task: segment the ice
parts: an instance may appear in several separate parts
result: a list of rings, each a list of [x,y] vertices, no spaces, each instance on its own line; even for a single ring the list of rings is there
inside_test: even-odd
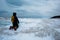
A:
[[[19,24],[19,28],[17,29],[17,31],[14,31],[14,30],[9,30],[9,27],[12,25],[11,21],[10,20],[3,20],[3,22],[0,19],[1,23],[5,23],[3,24],[4,26],[2,27],[0,26],[0,40],[60,40],[59,36],[60,37],[60,19],[32,19],[32,18],[19,18],[20,24]],[[7,25],[6,24],[7,24]],[[6,25],[6,26],[5,26]]]

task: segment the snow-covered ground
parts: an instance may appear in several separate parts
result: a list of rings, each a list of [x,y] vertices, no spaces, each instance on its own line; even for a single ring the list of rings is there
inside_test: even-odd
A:
[[[12,25],[10,21],[11,20],[1,20],[0,18],[0,40],[60,40],[60,19],[39,19],[25,18],[19,18],[20,23],[19,26],[18,30],[17,31],[11,30],[9,30],[9,26],[11,26]]]

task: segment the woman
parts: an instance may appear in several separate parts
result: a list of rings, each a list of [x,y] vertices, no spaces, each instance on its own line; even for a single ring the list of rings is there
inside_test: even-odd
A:
[[[11,21],[13,25],[14,26],[12,26],[8,29],[12,29],[17,30],[17,29],[19,26],[18,27],[19,21],[17,17],[15,12],[13,12],[13,16],[11,17]]]

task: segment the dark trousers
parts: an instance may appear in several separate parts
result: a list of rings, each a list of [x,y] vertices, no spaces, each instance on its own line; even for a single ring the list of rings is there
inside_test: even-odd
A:
[[[17,22],[13,22],[12,24],[14,25],[12,26],[18,28],[19,27]]]

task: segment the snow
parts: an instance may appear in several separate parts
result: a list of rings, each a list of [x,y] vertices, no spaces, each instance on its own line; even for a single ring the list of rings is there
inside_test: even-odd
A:
[[[19,21],[20,21],[19,28],[17,29],[17,31],[14,31],[14,30],[9,30],[9,26],[13,24],[11,24],[10,20],[4,20],[2,21],[2,20],[0,20],[1,22],[0,24],[3,23],[4,26],[3,27],[0,27],[0,40],[60,40],[60,27],[59,27],[60,26],[60,19],[35,19],[35,18],[33,19],[32,18],[19,18]],[[7,24],[7,25],[4,25],[4,24]],[[4,22],[3,22],[4,21]]]

